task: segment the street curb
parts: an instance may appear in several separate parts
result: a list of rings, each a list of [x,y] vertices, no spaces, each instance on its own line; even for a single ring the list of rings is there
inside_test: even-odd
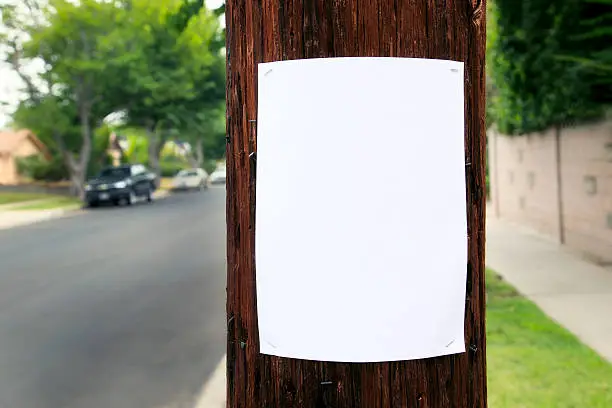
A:
[[[74,216],[85,213],[81,208],[71,208],[69,209],[64,209],[48,210],[36,217],[31,219],[27,219],[15,222],[11,222],[4,224],[0,224],[0,230],[4,230],[31,225],[46,221]],[[27,213],[27,210],[19,211],[22,214]],[[2,213],[7,213],[14,212],[16,211],[6,211]]]
[[[167,197],[172,194],[171,193],[169,190],[157,190],[154,194],[154,199],[162,199]]]
[[[6,224],[0,224],[0,230],[4,230],[13,228],[22,227],[35,224],[40,222],[69,217],[78,215],[82,215],[87,212],[87,208],[83,205],[79,206],[72,206],[68,208],[62,208],[46,210],[12,210],[0,211],[0,213],[7,213],[19,211],[20,214],[27,214],[28,212],[35,213],[40,212],[43,213],[29,220],[23,220],[16,222],[10,222]],[[155,201],[167,198],[170,194],[170,192],[161,190],[154,194],[154,199]]]
[[[205,384],[201,391],[196,404],[193,408],[223,408],[226,403],[226,356],[224,356],[217,366],[209,379]]]

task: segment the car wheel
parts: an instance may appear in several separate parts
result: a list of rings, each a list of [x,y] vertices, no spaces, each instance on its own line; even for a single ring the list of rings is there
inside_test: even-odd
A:
[[[146,195],[147,202],[149,202],[149,203],[153,202],[153,192],[152,188],[149,188]]]
[[[90,201],[86,203],[86,207],[89,208],[94,208],[98,207],[99,203],[94,201]]]
[[[128,206],[129,206],[133,205],[136,201],[136,196],[133,190],[131,191],[130,191],[129,195],[122,197],[120,200],[121,205]]]

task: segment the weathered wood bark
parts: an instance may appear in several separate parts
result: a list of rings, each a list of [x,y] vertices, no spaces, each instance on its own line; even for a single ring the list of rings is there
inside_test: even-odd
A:
[[[485,188],[485,0],[228,0],[226,9],[228,57],[227,126],[228,133],[227,148],[228,302],[228,349],[227,406],[232,408],[305,407],[363,408],[390,407],[486,407],[484,250]],[[415,57],[459,60],[466,63],[465,83],[466,97],[465,117],[466,173],[468,204],[469,253],[465,326],[466,353],[424,360],[374,364],[346,364],[303,361],[259,355],[254,254],[255,162],[248,157],[256,148],[257,86],[256,63],[292,59],[342,56],[382,56]]]

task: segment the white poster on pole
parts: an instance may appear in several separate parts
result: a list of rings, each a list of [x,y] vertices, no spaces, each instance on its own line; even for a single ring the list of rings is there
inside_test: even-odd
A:
[[[345,362],[373,362],[418,359],[465,352],[464,323],[467,264],[467,231],[464,138],[464,64],[456,61],[392,58],[342,58],[288,61],[259,64],[258,71],[257,164],[255,256],[260,353],[298,359]]]

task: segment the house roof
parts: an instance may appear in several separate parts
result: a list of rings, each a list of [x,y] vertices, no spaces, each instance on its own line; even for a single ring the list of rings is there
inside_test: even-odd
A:
[[[26,129],[15,131],[0,131],[0,153],[11,154],[18,148],[21,143],[27,139],[36,146],[36,147],[45,157],[50,158],[50,154],[47,148],[38,138],[34,133]]]

